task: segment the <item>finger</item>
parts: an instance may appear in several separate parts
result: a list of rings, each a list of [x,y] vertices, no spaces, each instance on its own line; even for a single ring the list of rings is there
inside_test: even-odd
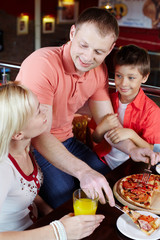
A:
[[[115,201],[113,195],[113,193],[107,181],[106,183],[103,187],[103,190],[109,202],[110,206],[114,206],[115,205]]]
[[[74,218],[80,218],[80,221],[83,221],[87,223],[85,224],[91,224],[89,223],[93,224],[93,222],[97,222],[98,223],[102,222],[105,217],[105,216],[101,214],[98,214],[94,215],[79,215]]]
[[[114,133],[115,129],[113,129],[109,131],[108,130],[107,137],[111,138],[109,137]]]

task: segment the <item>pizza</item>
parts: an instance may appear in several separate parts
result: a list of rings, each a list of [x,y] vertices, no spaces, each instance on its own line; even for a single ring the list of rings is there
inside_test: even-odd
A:
[[[123,210],[132,220],[140,229],[142,231],[148,235],[150,235],[156,230],[160,227],[160,218],[151,216],[152,215],[144,215],[136,211],[134,211],[128,208],[128,206],[124,206],[126,207],[123,207]]]
[[[120,196],[129,203],[136,206],[147,209],[151,209],[152,202],[154,194],[159,193],[160,193],[160,176],[158,175],[151,174],[151,175],[147,184],[143,183],[142,180],[143,174],[134,174],[123,178],[118,182],[117,187],[117,191]]]

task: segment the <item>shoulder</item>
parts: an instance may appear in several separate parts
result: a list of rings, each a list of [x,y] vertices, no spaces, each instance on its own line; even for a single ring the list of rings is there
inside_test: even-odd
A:
[[[5,159],[0,162],[0,179],[3,179],[3,182],[6,178],[10,178],[10,179],[14,176],[14,172],[13,168],[8,159],[8,158]]]
[[[160,114],[160,109],[158,105],[151,99],[146,95],[142,89],[140,89],[140,92],[139,92],[137,100],[138,100],[138,105],[139,105],[143,108],[141,108],[144,114],[145,113],[152,114],[152,112],[155,113]]]
[[[11,164],[5,159],[4,161],[0,162],[0,185],[1,183],[0,192],[0,204],[1,202],[5,197],[12,187],[14,183],[14,170],[12,166],[12,164]]]
[[[32,60],[40,62],[41,61],[43,61],[44,64],[44,61],[49,61],[54,58],[60,58],[62,49],[62,47],[44,47],[46,48],[41,48],[37,50],[32,53],[23,61],[22,66],[28,63],[31,63]]]
[[[147,111],[154,112],[154,113],[157,112],[155,113],[160,114],[160,107],[151,99],[147,96],[145,94],[145,104],[144,104],[146,112]]]

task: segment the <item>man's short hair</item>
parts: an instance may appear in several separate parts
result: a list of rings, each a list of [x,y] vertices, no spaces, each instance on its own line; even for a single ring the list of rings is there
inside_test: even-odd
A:
[[[96,7],[92,7],[83,11],[78,18],[75,24],[77,31],[83,23],[94,23],[97,27],[98,28],[100,33],[102,36],[106,36],[108,34],[114,33],[113,34],[116,42],[119,34],[119,29],[118,24],[116,19],[108,10]]]
[[[114,66],[119,65],[119,66],[126,65],[130,65],[137,66],[140,73],[143,77],[150,73],[150,58],[148,52],[143,48],[130,44],[132,45],[127,45],[120,48],[116,54],[114,60]]]

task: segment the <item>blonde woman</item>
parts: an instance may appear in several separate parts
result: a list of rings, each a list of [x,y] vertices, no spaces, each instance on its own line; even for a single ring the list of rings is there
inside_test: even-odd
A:
[[[46,130],[47,122],[45,112],[41,111],[39,102],[36,97],[32,92],[16,83],[12,83],[6,85],[0,86],[0,112],[1,116],[0,123],[0,193],[0,240],[17,240],[21,239],[26,240],[30,239],[39,240],[48,240],[53,239],[57,240],[74,239],[80,239],[90,235],[103,219],[104,215],[77,216],[73,216],[73,214],[69,214],[65,216],[58,221],[53,221],[50,225],[33,230],[22,231],[31,225],[37,218],[37,206],[40,206],[42,214],[46,214],[53,210],[38,196],[38,194],[43,178],[40,168],[37,165],[30,151],[30,145],[31,139],[37,136]]]

